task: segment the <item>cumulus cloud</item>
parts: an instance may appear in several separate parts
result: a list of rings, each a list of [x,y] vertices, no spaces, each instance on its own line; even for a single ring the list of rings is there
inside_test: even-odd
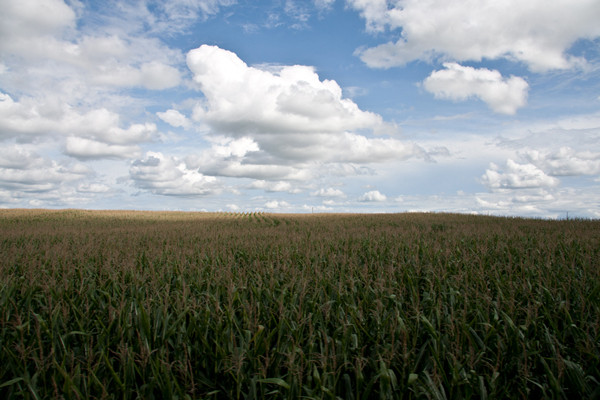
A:
[[[181,62],[183,58],[181,53],[162,44],[158,40],[139,36],[112,35],[90,36],[82,35],[76,43],[64,42],[50,54],[43,53],[38,55],[61,62],[69,66],[77,68],[81,75],[90,85],[112,87],[142,87],[152,90],[162,90],[179,85],[181,78],[181,72],[172,64]]]
[[[380,115],[369,112],[361,111],[355,103],[348,99],[342,99],[342,90],[335,81],[327,80],[321,81],[312,67],[298,65],[281,67],[278,71],[263,70],[248,66],[232,52],[213,46],[204,45],[187,53],[187,65],[194,74],[194,81],[198,83],[207,99],[207,106],[199,105],[195,108],[194,117],[207,123],[218,133],[240,136],[251,134],[290,133],[337,133],[349,130],[382,128],[384,124]]]
[[[600,174],[600,153],[589,151],[576,151],[569,147],[565,146],[556,151],[552,152],[548,152],[537,150],[529,150],[524,153],[523,157],[550,175],[555,176],[568,176],[591,175]]]
[[[427,60],[437,57],[449,58],[459,61],[506,58],[523,62],[533,71],[570,68],[584,61],[564,53],[579,39],[594,39],[600,36],[600,25],[597,20],[600,13],[600,2],[585,0],[533,0],[525,2],[518,0],[495,1],[491,0],[448,1],[444,0],[419,1],[407,0],[391,1],[381,0],[348,0],[349,4],[366,20],[367,31],[383,32],[386,27],[392,30],[401,29],[401,38],[394,43],[390,42],[371,48],[356,50],[362,60],[373,68],[386,68],[403,65],[414,60]]]
[[[129,175],[136,187],[146,190],[154,194],[173,196],[203,196],[220,194],[224,188],[222,184],[214,177],[205,176],[197,171],[187,169],[184,160],[170,156],[166,156],[159,152],[147,152],[144,159],[135,160],[131,165],[129,171]]]
[[[66,68],[71,76],[75,67],[78,74],[92,84],[125,87],[143,87],[154,90],[160,90],[179,85],[182,75],[172,63],[182,61],[181,53],[161,44],[158,40],[138,35],[130,36],[126,34],[98,35],[79,35],[77,40],[70,40],[76,30],[77,16],[74,10],[61,0],[6,0],[3,5],[3,12],[0,16],[0,49],[3,53],[17,55],[19,59],[12,59],[11,62],[23,63],[17,67],[32,65],[40,68],[40,60],[52,60],[54,73],[57,68]]]
[[[306,181],[322,174],[351,175],[373,173],[367,166],[355,166],[348,163],[367,163],[407,159],[416,154],[424,158],[428,157],[427,153],[415,144],[402,142],[391,139],[369,139],[353,133],[344,133],[337,135],[315,135],[311,138],[299,137],[302,135],[286,135],[281,139],[286,139],[287,143],[256,140],[246,137],[229,141],[225,144],[212,143],[212,148],[197,154],[189,155],[186,160],[189,168],[196,168],[205,175],[251,178],[261,180],[283,180]],[[259,148],[259,143],[263,143],[264,149]],[[313,143],[307,143],[307,139],[313,139]]]
[[[436,98],[447,99],[458,101],[467,99],[471,97],[476,97],[482,100],[495,112],[512,115],[516,113],[517,109],[526,105],[529,86],[525,80],[519,77],[512,76],[506,80],[497,70],[489,70],[485,68],[478,69],[462,66],[456,63],[443,63],[446,69],[432,72],[430,76],[424,80],[425,89],[434,94]]]
[[[278,66],[248,67],[235,53],[212,46],[204,45],[189,52],[187,58],[188,66],[194,75],[194,80],[205,94],[206,100],[196,105],[191,119],[207,127],[211,135],[219,135],[234,141],[246,138],[253,143],[253,147],[242,156],[221,155],[219,161],[213,145],[213,155],[205,155],[198,158],[214,162],[201,162],[212,167],[201,169],[204,173],[227,176],[249,177],[257,179],[306,179],[310,177],[305,168],[306,163],[368,163],[407,159],[413,157],[428,158],[427,153],[416,144],[381,138],[370,139],[356,132],[369,131],[380,135],[397,130],[394,126],[384,122],[380,115],[360,110],[353,101],[342,97],[342,88],[333,80],[321,80],[312,67],[304,66]]]
[[[83,164],[75,163],[60,163],[18,146],[7,146],[0,149],[0,188],[18,192],[35,193],[41,193],[58,190],[63,184],[80,180],[93,173],[91,169]]]
[[[318,190],[310,193],[311,196],[326,197],[346,197],[346,194],[342,191],[338,189],[334,189],[332,188],[324,189],[322,188]]]
[[[273,200],[264,204],[264,207],[270,209],[275,209],[288,208],[292,205],[284,201]]]
[[[0,93],[0,139],[17,138],[21,140],[30,140],[37,136],[60,135],[66,137],[65,148],[65,154],[81,159],[120,158],[131,158],[140,156],[140,150],[137,144],[154,140],[158,137],[158,132],[155,124],[150,123],[142,124],[133,124],[125,129],[120,127],[121,123],[119,115],[106,109],[98,109],[90,111],[84,114],[80,114],[64,103],[25,98],[16,103],[9,95]]]
[[[283,181],[279,181],[271,182],[263,180],[256,180],[249,185],[245,187],[248,189],[262,189],[268,192],[278,192],[299,193],[303,190],[293,187],[291,183]]]
[[[382,202],[387,200],[387,198],[383,193],[382,195],[379,191],[375,190],[376,191],[370,191],[365,193],[361,196],[358,199],[359,202]]]
[[[182,114],[178,111],[173,109],[171,109],[164,112],[158,112],[156,113],[159,118],[170,125],[174,127],[179,127],[188,128],[191,126],[191,122],[186,116]]]
[[[201,154],[191,154],[186,159],[186,165],[191,169],[197,169],[204,174],[214,176],[239,177],[246,177],[261,180],[307,180],[313,177],[312,173],[306,169],[278,164],[269,163],[269,160],[261,160],[261,162],[255,163],[248,159],[252,153],[259,151],[258,145],[252,138],[244,137],[234,140],[230,138],[220,137],[213,143],[211,148],[202,152]]]
[[[16,48],[20,45],[19,41],[25,38],[34,38],[43,37],[48,35],[59,34],[65,29],[75,27],[76,15],[74,11],[66,4],[61,0],[8,0],[3,3],[3,8],[2,17],[0,17],[0,49],[5,50]]]
[[[553,187],[559,184],[558,179],[547,175],[539,168],[532,164],[519,164],[508,158],[504,171],[500,171],[499,167],[491,162],[489,167],[481,178],[481,182],[491,190],[506,189],[521,189],[534,188]]]
[[[90,111],[84,114],[80,114],[64,103],[46,102],[30,98],[25,98],[16,103],[9,95],[0,93],[0,138],[4,139],[17,136],[34,136],[55,133],[66,135],[76,135],[95,139],[114,144],[127,144],[151,141],[156,137],[157,133],[156,125],[151,123],[141,124],[134,124],[126,129],[120,128],[120,116],[103,108]]]
[[[262,165],[245,163],[240,157],[233,157],[229,159],[220,158],[222,159],[204,160],[201,156],[191,155],[186,158],[186,162],[190,168],[198,167],[198,171],[211,176],[217,176],[241,178],[251,178],[261,180],[282,180],[305,181],[314,177],[313,173],[307,169],[278,165]],[[203,154],[213,155],[209,150]]]
[[[135,145],[116,145],[104,143],[98,141],[87,139],[74,137],[70,137],[66,139],[64,152],[65,154],[81,160],[96,159],[129,159],[139,157],[141,156],[141,150],[139,146]]]

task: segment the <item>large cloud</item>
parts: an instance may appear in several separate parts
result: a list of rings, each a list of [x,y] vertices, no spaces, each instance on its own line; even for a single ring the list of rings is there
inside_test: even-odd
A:
[[[61,0],[5,0],[2,5],[2,17],[0,17],[0,49],[5,50],[19,47],[19,40],[27,38],[37,38],[49,35],[59,34],[66,29],[75,27],[76,15],[74,11]]]
[[[254,134],[283,133],[339,133],[347,130],[368,129],[381,129],[385,127],[380,115],[369,112],[361,111],[355,103],[348,99],[342,99],[342,90],[336,82],[328,80],[320,81],[312,66],[286,66],[274,71],[263,70],[248,66],[232,52],[213,46],[204,45],[189,52],[187,58],[188,66],[194,74],[194,79],[200,86],[207,99],[206,107],[198,106],[195,111],[195,119],[206,121],[216,132],[239,136]]]
[[[367,29],[372,32],[382,32],[387,26],[391,29],[401,29],[401,38],[395,43],[389,42],[373,48],[357,50],[361,58],[370,67],[385,68],[402,65],[414,60],[425,60],[440,56],[448,57],[457,61],[508,58],[526,63],[532,71],[570,68],[583,60],[564,54],[578,39],[593,39],[600,36],[600,2],[593,0],[507,0],[503,1],[485,0],[452,1],[442,0],[400,0],[396,1],[376,0],[346,0],[366,19]]]
[[[529,85],[523,78],[512,76],[505,80],[497,70],[489,70],[484,68],[478,69],[462,66],[456,63],[443,63],[446,69],[432,72],[430,76],[424,80],[424,88],[434,94],[436,98],[456,100],[465,100],[471,97],[477,97],[484,101],[493,111],[510,115],[515,114],[517,109],[526,105]]]
[[[202,196],[219,194],[223,191],[224,187],[216,178],[202,175],[196,171],[187,169],[184,161],[176,157],[166,156],[159,152],[147,152],[145,158],[136,160],[131,165],[129,171],[130,177],[133,181],[135,186],[155,194],[171,196]]]
[[[368,138],[359,132],[366,131],[381,134],[395,132],[395,127],[384,122],[380,115],[360,110],[353,100],[342,98],[342,90],[335,81],[327,80],[321,81],[312,67],[295,65],[264,69],[249,67],[233,53],[214,46],[204,45],[188,53],[187,63],[206,98],[205,102],[197,105],[194,110],[193,119],[207,127],[212,135],[222,135],[232,141],[229,146],[242,139],[254,143],[243,155],[213,151],[198,158],[196,163],[202,172],[217,175],[251,177],[257,179],[309,179],[309,175],[295,170],[305,168],[307,163],[366,163],[405,159],[415,156],[427,158],[426,152],[417,145],[390,138]],[[165,112],[160,118],[167,118],[174,122],[175,114],[168,116]]]
[[[140,156],[140,150],[137,144],[154,140],[158,134],[156,125],[151,123],[130,125],[127,129],[122,129],[119,115],[104,109],[93,110],[83,114],[77,112],[67,105],[51,101],[41,101],[26,97],[17,103],[8,95],[0,93],[0,140],[15,138],[26,141],[38,136],[60,135],[66,137],[65,153],[71,156],[82,159],[96,158],[131,158]]]
[[[569,147],[565,146],[554,152],[549,152],[537,150],[528,150],[524,155],[525,158],[543,170],[550,175],[557,176],[566,176],[593,175],[600,174],[600,152],[586,151],[576,151]]]
[[[119,112],[124,109],[133,109],[140,106],[140,101],[128,96],[121,88],[141,87],[157,91],[178,85],[182,77],[176,65],[184,61],[181,52],[165,46],[160,40],[138,32],[133,35],[114,26],[106,26],[102,16],[79,26],[79,17],[86,14],[84,5],[76,1],[66,3],[62,0],[5,0],[0,15],[0,51],[3,56],[0,78],[0,87],[12,96],[0,92],[0,140],[15,139],[20,142],[28,142],[40,137],[56,139],[58,135],[64,153],[77,159],[129,158],[142,156],[138,143],[154,141],[159,135],[154,123],[132,124],[123,128]],[[187,6],[176,1],[164,1],[159,4],[173,11],[179,9],[211,10],[218,6],[196,2]]]
[[[481,178],[482,183],[491,190],[512,189],[525,189],[551,187],[557,186],[560,182],[556,178],[549,176],[533,164],[519,164],[508,158],[504,171],[501,171],[498,166],[492,163]]]
[[[0,50],[3,54],[18,56],[8,58],[9,65],[16,75],[27,72],[29,67],[33,67],[40,71],[46,69],[56,76],[63,75],[62,86],[70,87],[73,83],[82,80],[91,85],[121,87],[142,87],[154,90],[161,90],[178,85],[181,80],[181,75],[175,64],[182,61],[181,53],[162,44],[159,40],[141,35],[129,35],[125,32],[109,34],[95,32],[91,35],[85,35],[77,31],[77,16],[74,10],[61,0],[5,0],[0,18]]]
[[[91,169],[81,164],[73,163],[60,163],[18,146],[7,146],[0,148],[0,188],[9,190],[14,192],[37,193],[42,193],[59,190],[65,183],[78,181],[93,173]]]
[[[307,180],[313,177],[312,173],[301,166],[299,167],[266,162],[256,163],[248,160],[250,154],[259,152],[258,144],[251,138],[245,137],[233,140],[230,138],[221,138],[216,139],[211,148],[202,152],[201,154],[191,154],[186,159],[186,164],[189,169],[197,169],[204,174],[212,176],[241,177],[248,177],[260,180]]]
[[[387,196],[383,194],[376,190],[374,191],[370,191],[365,193],[361,196],[358,199],[359,202],[383,202],[387,200]]]

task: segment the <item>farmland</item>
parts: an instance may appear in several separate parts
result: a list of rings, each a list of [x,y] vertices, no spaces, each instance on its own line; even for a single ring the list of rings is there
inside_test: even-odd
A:
[[[600,222],[596,220],[544,220],[447,214],[327,214],[303,215],[60,210],[0,210],[0,399],[93,399],[409,399],[600,398]]]

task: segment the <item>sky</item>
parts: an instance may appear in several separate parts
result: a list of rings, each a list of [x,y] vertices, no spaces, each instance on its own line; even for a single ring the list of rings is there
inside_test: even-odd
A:
[[[212,0],[0,0],[0,208],[66,208],[303,213],[316,212],[450,212],[545,218],[600,218],[600,0],[282,0],[278,1]]]

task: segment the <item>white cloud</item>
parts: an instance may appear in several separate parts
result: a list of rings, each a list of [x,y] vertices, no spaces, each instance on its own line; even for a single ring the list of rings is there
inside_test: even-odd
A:
[[[246,187],[248,189],[262,189],[268,192],[282,192],[295,193],[299,193],[303,190],[293,187],[290,182],[280,181],[271,182],[263,180],[256,180]]]
[[[141,37],[122,37],[114,35],[97,37],[89,36],[84,36],[75,44],[70,46],[62,57],[61,61],[78,68],[92,85],[102,85],[110,87],[142,87],[153,90],[162,90],[179,85],[181,78],[181,74],[178,69],[170,64],[177,63],[183,59],[181,53],[162,45],[158,40]],[[48,55],[50,59],[54,55]]]
[[[160,90],[176,86],[181,82],[181,74],[173,64],[183,61],[181,52],[169,48],[154,38],[149,38],[138,32],[134,35],[130,35],[126,32],[103,34],[102,30],[115,32],[119,30],[102,26],[91,35],[86,35],[77,30],[77,16],[73,8],[79,3],[71,2],[72,7],[59,0],[6,0],[3,4],[3,12],[0,16],[0,52],[17,56],[9,59],[12,70],[18,71],[17,75],[27,72],[30,66],[38,70],[46,69],[54,75],[63,75],[63,79],[56,86],[76,87],[80,91],[89,91],[90,88],[81,88],[81,80],[93,86],[142,87],[153,90]],[[46,81],[44,85],[52,85],[57,83],[50,83]],[[122,4],[121,11],[128,7]]]
[[[347,0],[348,3],[356,10],[360,11],[361,16],[366,20],[366,27],[368,32],[381,32],[385,30],[385,26],[390,23],[388,5],[387,0]]]
[[[526,63],[532,71],[541,71],[571,68],[584,60],[564,54],[578,39],[593,39],[600,36],[600,25],[597,20],[600,13],[600,3],[592,0],[508,0],[504,1],[484,0],[451,1],[441,0],[422,1],[406,0],[390,1],[380,0],[348,0],[349,4],[365,18],[368,32],[383,32],[387,26],[390,30],[401,29],[401,37],[396,43],[390,42],[371,48],[356,51],[366,64],[377,69],[403,65],[414,60],[426,60],[440,56],[460,61],[505,58]]]
[[[553,187],[559,184],[558,179],[547,175],[541,170],[533,164],[526,164],[522,165],[517,163],[509,158],[506,163],[506,167],[504,172],[500,171],[498,166],[491,162],[489,167],[481,178],[482,183],[491,190],[506,189],[519,189],[532,188]]]
[[[109,186],[105,184],[97,183],[83,183],[78,185],[77,190],[78,192],[87,193],[93,193],[104,194],[114,192],[114,189]]]
[[[155,124],[150,123],[142,124],[132,124],[127,129],[120,128],[121,123],[119,115],[106,109],[96,109],[83,114],[77,112],[66,104],[50,99],[46,101],[32,98],[22,98],[19,102],[15,102],[9,95],[0,93],[0,139],[18,138],[20,140],[30,141],[35,137],[51,137],[56,135],[65,137],[64,152],[68,155],[81,159],[122,158],[133,158],[142,156],[138,143],[153,141],[158,137],[158,132]]]
[[[533,164],[545,171],[547,174],[555,176],[568,176],[591,175],[600,174],[600,152],[584,151],[577,152],[569,147],[565,146],[554,152],[546,152],[538,150],[527,150],[523,157]]]
[[[556,199],[553,195],[546,191],[541,189],[537,192],[529,193],[522,195],[518,195],[513,198],[513,203],[522,203],[543,202],[548,202],[552,201]]]
[[[58,122],[64,115],[64,106],[56,104],[39,102],[29,98],[22,99],[22,102],[16,102],[7,94],[0,93],[0,139],[4,139],[19,136],[23,138],[30,136],[34,136],[52,132],[56,130],[60,124]]]
[[[383,194],[382,194],[378,191],[370,191],[365,193],[361,196],[358,199],[359,202],[382,202],[387,200],[387,197]]]
[[[220,194],[224,188],[222,184],[214,177],[205,176],[196,171],[187,169],[184,161],[176,157],[166,156],[159,152],[147,152],[145,158],[136,160],[132,163],[129,170],[129,174],[136,187],[147,190],[154,194],[173,196],[203,196]]]
[[[127,129],[120,128],[120,118],[118,114],[111,112],[106,109],[96,109],[83,114],[79,114],[66,104],[53,101],[41,101],[27,97],[16,103],[9,95],[0,93],[0,139],[15,137],[24,138],[52,134],[58,134],[71,136],[76,135],[108,143],[121,145],[151,141],[157,137],[156,125],[151,123],[141,124],[133,124]]]
[[[273,200],[264,204],[264,207],[270,209],[275,209],[288,208],[292,206],[288,203],[284,201]]]
[[[194,74],[194,78],[207,98],[207,106],[198,105],[195,110],[195,118],[210,124],[211,128],[217,132],[232,135],[238,135],[280,133],[338,133],[348,130],[382,128],[384,124],[380,116],[370,112],[361,111],[355,103],[348,99],[342,99],[342,91],[335,81],[325,80],[321,82],[312,67],[298,65],[281,67],[278,73],[249,67],[233,53],[214,46],[204,45],[187,53],[188,66]]]
[[[230,138],[224,138],[212,144],[212,153],[217,157],[242,157],[249,153],[258,151],[259,149],[257,144],[251,137],[243,137],[232,141]]]
[[[330,175],[340,177],[348,176],[365,175],[374,175],[377,173],[371,168],[363,165],[363,166],[354,165],[349,163],[332,163],[322,166],[320,169],[324,175]]]
[[[19,41],[23,38],[32,38],[42,37],[47,35],[60,34],[63,29],[75,27],[76,14],[72,9],[61,0],[9,0],[3,2],[2,9],[3,7],[2,17],[0,17],[0,49],[5,50],[20,46]]]
[[[456,100],[454,101],[465,100],[471,97],[477,97],[484,101],[493,111],[510,115],[515,114],[517,109],[526,105],[529,86],[525,80],[519,77],[503,78],[497,70],[489,70],[484,68],[478,69],[462,66],[456,63],[443,63],[446,69],[432,72],[430,76],[424,80],[424,86],[426,90],[434,94],[436,98]]]
[[[517,215],[530,216],[537,215],[549,218],[565,218],[568,211],[570,217],[579,217],[584,216],[596,218],[600,216],[600,211],[597,206],[598,186],[577,188],[549,188],[521,189],[516,196],[514,191],[496,191],[489,193],[479,193],[473,196],[475,202],[472,209],[480,213],[489,213],[499,215]]]
[[[191,168],[198,166],[198,170],[207,175],[242,178],[249,178],[261,180],[288,180],[305,181],[314,177],[313,173],[306,169],[277,165],[267,165],[247,164],[238,159],[225,159],[217,160],[213,163],[205,163],[202,157],[191,155],[186,158],[187,165]]]
[[[120,145],[108,144],[88,139],[73,137],[66,138],[66,140],[64,153],[68,155],[81,160],[92,159],[130,159],[142,156],[140,146],[134,145]]]
[[[0,149],[0,188],[6,189],[17,192],[36,193],[55,191],[62,188],[66,183],[73,182],[80,180],[91,174],[92,170],[84,165],[76,163],[60,163],[18,146],[8,146]]]
[[[334,189],[332,188],[324,189],[322,188],[318,190],[310,193],[311,196],[326,197],[346,197],[346,194],[342,191],[338,189]]]
[[[113,62],[109,62],[99,67],[93,74],[92,81],[96,84],[121,87],[142,87],[153,90],[161,90],[177,86],[180,82],[180,72],[175,68],[157,61],[153,61],[137,67],[127,64],[120,65]]]
[[[228,160],[223,166],[222,170],[234,168],[236,172],[226,172],[227,176],[244,176],[262,179],[255,173],[276,166],[298,166],[308,162],[342,162],[365,163],[401,160],[416,156],[426,158],[426,152],[414,143],[407,143],[394,139],[370,139],[355,132],[365,130],[380,134],[396,131],[394,126],[384,122],[380,115],[360,110],[353,100],[342,98],[342,90],[335,81],[327,80],[321,81],[312,67],[295,65],[263,68],[249,67],[233,53],[214,46],[204,45],[189,52],[187,57],[188,65],[207,100],[194,107],[192,119],[207,126],[211,134],[234,138],[248,137],[255,143],[256,147],[241,160]]]
[[[191,154],[186,159],[187,166],[191,169],[197,169],[205,175],[235,177],[246,177],[261,180],[307,180],[312,178],[313,174],[308,170],[291,166],[261,162],[259,163],[254,163],[246,158],[251,158],[251,154],[259,151],[258,145],[252,138],[244,137],[235,140],[225,137],[219,137],[212,145],[211,149],[203,151],[201,154]]]
[[[165,112],[158,112],[156,113],[159,118],[170,125],[174,127],[179,127],[188,128],[191,126],[191,122],[186,116],[181,114],[178,110],[170,109]]]
[[[239,210],[239,206],[238,206],[234,204],[228,204],[225,206],[231,210],[235,211]]]

